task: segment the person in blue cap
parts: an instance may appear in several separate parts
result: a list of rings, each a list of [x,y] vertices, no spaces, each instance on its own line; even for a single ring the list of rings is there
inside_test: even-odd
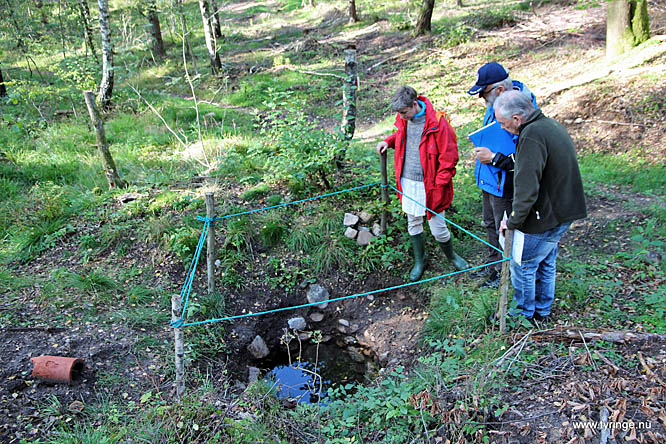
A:
[[[499,249],[498,234],[501,221],[504,213],[511,215],[513,192],[513,177],[515,158],[515,144],[517,140],[517,136],[512,135],[514,142],[514,148],[512,153],[505,154],[494,152],[489,147],[477,147],[473,150],[476,156],[475,176],[477,184],[482,191],[483,224],[487,232],[488,242]],[[473,87],[468,90],[468,94],[477,95],[485,101],[486,111],[483,120],[483,126],[491,124],[496,120],[493,106],[496,100],[502,93],[513,90],[521,92],[532,101],[534,107],[538,109],[534,95],[523,83],[511,79],[508,70],[498,63],[490,62],[480,67],[477,73],[477,80]],[[481,287],[498,288],[500,264],[496,264],[481,269],[472,275],[486,278]],[[495,249],[488,247],[487,262],[493,262],[502,260],[502,255]]]

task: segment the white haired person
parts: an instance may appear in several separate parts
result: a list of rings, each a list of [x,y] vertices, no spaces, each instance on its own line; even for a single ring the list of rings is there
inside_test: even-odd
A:
[[[408,230],[413,248],[414,258],[414,266],[410,273],[410,281],[416,281],[420,279],[425,268],[425,243],[423,231],[424,215],[429,223],[431,233],[452,265],[459,271],[468,268],[467,262],[454,252],[451,234],[444,219],[445,211],[451,204],[454,192],[452,180],[456,173],[456,166],[458,159],[457,139],[445,113],[436,112],[428,99],[423,96],[418,96],[415,90],[408,86],[402,86],[392,95],[391,106],[397,113],[395,124],[397,131],[379,143],[376,148],[380,155],[389,148],[394,148],[394,164],[397,188],[404,196],[398,192],[403,211],[407,214]]]
[[[488,242],[496,248],[488,247],[487,262],[494,262],[501,261],[502,256],[499,250],[498,234],[500,222],[504,213],[510,214],[513,195],[513,179],[515,148],[516,136],[510,151],[501,152],[493,147],[477,147],[473,150],[476,156],[475,176],[477,185],[482,191],[483,226],[486,230]],[[483,127],[496,121],[493,107],[495,100],[505,92],[512,91],[519,91],[531,100],[535,108],[537,107],[535,96],[523,83],[510,78],[508,70],[498,63],[490,62],[478,68],[476,84],[467,92],[471,95],[478,95],[485,102],[486,110],[483,120]],[[473,276],[482,276],[486,278],[481,287],[499,288],[499,280],[500,262],[472,273]]]
[[[514,195],[512,211],[508,221],[501,221],[500,230],[517,229],[525,233],[521,265],[511,260],[511,276],[514,289],[514,299],[521,314],[531,322],[548,322],[555,293],[556,263],[559,241],[573,221],[587,216],[582,181],[573,142],[566,129],[554,119],[547,117],[540,110],[535,109],[531,100],[518,91],[511,91],[504,94],[495,101],[495,116],[505,130],[518,135],[514,179]]]

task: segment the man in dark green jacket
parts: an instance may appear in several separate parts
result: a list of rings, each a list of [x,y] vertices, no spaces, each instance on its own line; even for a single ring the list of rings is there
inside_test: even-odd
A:
[[[539,110],[535,110],[531,101],[520,92],[511,91],[503,94],[495,101],[495,116],[504,129],[519,136],[516,151],[514,183],[513,209],[508,221],[502,223],[500,229],[516,229],[525,233],[521,265],[511,260],[511,274],[515,300],[522,315],[531,321],[548,321],[555,292],[556,263],[558,242],[574,220],[583,218],[587,216],[581,177],[573,142],[565,128],[555,120],[547,117]]]

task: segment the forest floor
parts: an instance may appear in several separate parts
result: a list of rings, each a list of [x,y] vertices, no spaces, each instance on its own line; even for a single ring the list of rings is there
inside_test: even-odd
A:
[[[523,15],[515,25],[480,33],[474,43],[430,50],[434,37],[412,38],[405,32],[393,31],[386,20],[340,35],[331,32],[345,14],[330,9],[320,27],[307,33],[296,50],[321,51],[354,41],[365,70],[361,83],[362,109],[384,102],[405,75],[427,96],[453,81],[459,93],[443,98],[455,128],[468,128],[484,109],[464,92],[473,84],[477,67],[495,58],[532,89],[545,113],[566,125],[582,155],[605,153],[627,160],[638,153],[648,166],[666,163],[666,109],[662,104],[666,93],[666,40],[642,49],[642,62],[619,64],[598,81],[589,79],[590,72],[604,68],[605,7],[578,9],[572,6],[546,5]],[[28,264],[11,264],[17,275],[36,280],[6,293],[2,311],[11,312],[12,326],[3,328],[0,354],[5,357],[0,373],[0,442],[17,443],[23,438],[48,437],[52,426],[65,414],[75,418],[80,406],[113,396],[140,404],[147,392],[172,396],[173,384],[168,302],[149,293],[138,297],[147,309],[144,318],[126,315],[123,299],[104,301],[118,306],[115,312],[103,310],[93,301],[73,301],[63,294],[61,301],[46,301],[42,295],[43,285],[59,269],[83,276],[97,268],[107,270],[127,287],[136,284],[177,290],[186,277],[182,262],[174,257],[155,257],[151,243],[137,240],[121,255],[110,249],[82,263],[79,246],[64,239]],[[493,442],[548,443],[594,442],[601,430],[577,427],[576,421],[597,420],[605,407],[611,419],[626,425],[630,419],[638,427],[616,430],[618,442],[661,442],[666,435],[666,340],[589,343],[571,339],[556,339],[518,327],[509,343],[525,345],[508,357],[521,366],[514,385],[497,392],[511,406],[499,416],[476,416],[488,429]],[[644,192],[598,180],[586,183],[587,219],[576,221],[561,241],[558,264],[565,267],[558,280],[568,292],[580,291],[578,305],[555,304],[551,327],[663,333],[666,325],[642,314],[646,294],[661,293],[652,309],[664,309],[663,261],[660,246],[631,239],[632,229],[665,205],[663,190]],[[406,367],[408,373],[423,349],[420,333],[427,319],[431,288],[410,287],[331,303],[327,308],[298,310],[298,315],[331,340],[363,349],[382,368]],[[272,350],[278,349],[287,320],[296,314],[286,311],[263,317],[243,317],[227,329],[214,325],[186,330],[186,340],[198,341],[188,371],[228,383],[231,392],[240,394],[246,385],[248,366],[256,365],[245,349],[254,336],[261,335]],[[304,303],[308,276],[295,276],[305,284],[286,287],[278,283],[269,254],[257,244],[249,263],[239,271],[242,285],[228,290],[225,311],[232,313],[249,313]],[[405,249],[399,273],[372,272],[359,281],[355,273],[332,271],[316,277],[316,282],[329,289],[331,299],[401,284],[410,265],[409,250]],[[53,385],[31,378],[30,356],[61,355],[83,358],[87,367],[72,385]],[[371,151],[378,137],[386,133],[385,116],[377,112],[360,116],[357,136]],[[431,406],[452,422],[462,413],[456,404],[470,375],[461,375],[458,386],[441,394]],[[650,19],[655,34],[664,33],[666,8],[655,4]],[[436,260],[436,252],[426,278],[453,271],[446,262]],[[240,50],[229,58],[233,69],[241,73],[251,68]],[[465,247],[469,263],[482,264],[484,253],[479,247]],[[583,301],[612,286],[615,297],[586,305]],[[453,284],[476,290],[478,283],[464,273],[452,279]],[[77,221],[73,233],[95,235],[100,227]],[[461,152],[460,170],[472,170],[474,161],[469,151]],[[584,278],[578,279],[566,263],[585,263]],[[200,270],[192,291],[205,294],[204,270]],[[108,213],[123,213],[126,201],[105,204]],[[448,428],[445,420],[431,442],[444,442]],[[298,261],[287,254],[280,259],[283,271]],[[238,14],[255,3],[234,3]],[[586,174],[596,174],[594,163],[582,166]],[[310,322],[312,313],[324,313],[322,322]],[[223,335],[222,344],[211,341],[216,330]],[[596,274],[601,286],[591,283],[589,275]],[[198,211],[187,211],[179,217],[195,216]],[[268,43],[262,50],[281,51]],[[456,113],[456,109],[471,108],[474,112]],[[243,20],[261,19],[255,13]],[[361,210],[349,203],[349,212]]]

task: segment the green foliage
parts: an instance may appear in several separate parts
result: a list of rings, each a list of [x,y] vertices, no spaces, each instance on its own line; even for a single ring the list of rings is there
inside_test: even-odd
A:
[[[171,231],[165,234],[164,238],[167,248],[186,264],[190,262],[195,251],[201,233],[191,227],[185,226],[175,228]]]
[[[383,270],[388,269],[403,262],[407,254],[407,244],[400,239],[395,238],[396,234],[393,226],[388,226],[386,234],[374,239],[356,255],[356,259],[359,270],[366,272],[374,271],[379,269]]]
[[[638,192],[660,194],[666,186],[666,176],[662,165],[656,165],[639,155],[631,152],[624,154],[585,153],[579,160],[579,164],[584,181],[588,180],[596,182],[617,184],[630,186]]]
[[[515,23],[515,19],[513,11],[516,7],[515,5],[507,5],[498,7],[481,9],[480,12],[474,14],[469,17],[468,22],[473,26],[480,29],[492,29],[497,28]]]
[[[287,230],[286,229],[283,222],[279,220],[272,220],[268,219],[259,230],[259,235],[263,243],[269,247],[273,247],[279,244],[282,240]]]
[[[299,191],[306,187],[316,186],[321,181],[320,187],[330,188],[328,177],[335,169],[335,159],[346,151],[349,143],[341,134],[328,132],[320,129],[302,110],[306,106],[293,97],[291,92],[267,88],[268,99],[263,102],[268,111],[267,116],[258,115],[258,125],[267,137],[266,145],[263,152],[267,159],[265,166],[268,172],[267,178],[277,182],[287,180],[292,190]]]
[[[495,296],[493,291],[486,289],[473,292],[463,287],[450,284],[443,287],[433,289],[433,298],[431,302],[430,315],[424,327],[424,333],[427,338],[439,339],[447,337],[450,333],[459,334],[468,334],[481,331],[485,328],[488,319],[493,312]]]
[[[246,201],[252,201],[264,196],[270,191],[270,187],[265,183],[260,183],[249,189],[244,192],[241,196],[242,199]]]
[[[227,218],[222,228],[225,238],[222,248],[231,247],[239,251],[243,251],[247,252],[251,251],[252,245],[252,240],[255,234],[255,230],[250,218],[246,215]]]

